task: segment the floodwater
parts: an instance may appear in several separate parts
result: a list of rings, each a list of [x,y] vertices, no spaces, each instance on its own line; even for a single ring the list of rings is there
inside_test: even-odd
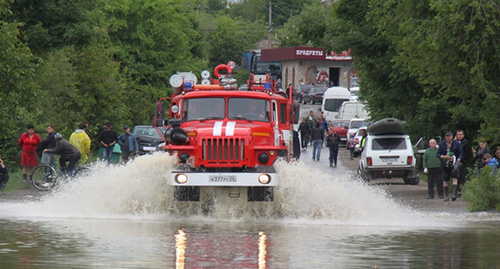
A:
[[[276,167],[282,179],[280,187],[275,192],[275,203],[238,203],[230,201],[216,201],[214,211],[207,215],[199,212],[196,206],[183,208],[172,202],[172,194],[165,182],[169,172],[175,160],[161,152],[137,158],[126,166],[95,166],[87,176],[61,185],[55,190],[31,201],[0,201],[0,268],[500,268],[500,213],[471,213],[421,212],[393,200],[382,188],[357,181],[347,169],[341,167],[333,169],[326,166],[327,154],[323,149],[323,163],[312,162],[307,154],[303,154],[303,161],[294,164],[278,163]]]

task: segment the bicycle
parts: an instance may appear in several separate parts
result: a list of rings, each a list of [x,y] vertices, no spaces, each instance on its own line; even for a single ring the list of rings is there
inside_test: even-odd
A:
[[[53,188],[58,182],[58,178],[62,176],[66,177],[69,176],[55,170],[53,166],[43,164],[36,167],[33,171],[31,175],[31,182],[35,188],[41,191],[47,191]],[[75,171],[71,177],[74,177],[80,174],[84,170],[89,168],[89,164],[85,164],[78,167],[75,167]]]

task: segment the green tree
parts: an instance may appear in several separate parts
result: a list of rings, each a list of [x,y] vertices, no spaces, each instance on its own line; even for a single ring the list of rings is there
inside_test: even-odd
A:
[[[230,61],[239,62],[241,56],[244,50],[254,46],[254,44],[265,36],[266,29],[258,26],[258,24],[249,22],[242,20],[234,20],[226,16],[218,16],[214,30],[208,34],[207,41],[209,45],[209,56],[210,66],[215,67],[216,65]]]
[[[35,1],[25,0],[18,0],[10,2],[11,15],[7,16],[8,20],[12,21],[19,21],[24,23],[21,29],[23,33],[22,39],[28,43],[32,51],[38,55],[49,51],[54,48],[60,48],[69,45],[83,46],[87,44],[96,36],[104,37],[106,35],[104,31],[92,22],[91,9],[100,10],[102,1],[87,0],[73,1],[39,0]]]
[[[196,19],[193,11],[194,1],[155,0],[151,1],[114,0],[107,2],[105,9],[108,19],[108,31],[115,48],[114,58],[121,63],[121,71],[130,81],[127,88],[127,97],[123,100],[133,113],[133,123],[151,123],[151,117],[154,110],[154,103],[160,96],[166,96],[169,92],[168,81],[171,75],[179,71],[193,71],[199,73],[205,64],[195,53],[195,47],[200,38],[200,34],[196,30]]]
[[[3,2],[0,6],[0,105],[0,153],[8,165],[12,167],[14,161],[20,159],[19,148],[17,144],[17,140],[21,133],[25,131],[28,124],[34,124],[40,112],[36,102],[40,91],[32,81],[38,61],[32,54],[28,46],[19,40],[20,33],[18,28],[23,25],[16,23],[9,23],[1,20],[4,13],[9,12]]]
[[[481,126],[480,132],[483,137],[498,142],[498,136],[500,120],[498,115],[492,116],[491,112],[498,108],[500,79],[498,76],[500,59],[497,52],[500,47],[500,43],[497,37],[500,31],[500,13],[497,1],[449,1],[445,2],[432,0],[424,1],[389,1],[373,0],[370,18],[374,23],[381,34],[389,39],[395,48],[396,52],[393,58],[394,63],[403,66],[418,82],[425,90],[425,100],[433,98],[436,104],[440,104],[439,113],[431,121],[444,117],[449,121],[445,126],[465,129],[469,134],[473,134]]]

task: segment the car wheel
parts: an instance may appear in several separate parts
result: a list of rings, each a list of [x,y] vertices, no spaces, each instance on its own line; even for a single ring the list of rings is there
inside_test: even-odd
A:
[[[408,178],[403,178],[403,179],[405,183],[405,184],[410,185],[418,185],[420,181],[419,177],[417,176],[418,177]]]
[[[360,166],[359,165],[357,173],[358,177],[362,179],[367,182],[369,182],[371,179],[370,173],[362,170]]]

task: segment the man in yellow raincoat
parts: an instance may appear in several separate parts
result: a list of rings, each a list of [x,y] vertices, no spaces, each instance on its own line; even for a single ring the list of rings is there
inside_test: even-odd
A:
[[[85,130],[86,128],[86,124],[82,123],[81,122],[78,127],[71,135],[69,141],[72,145],[79,149],[79,150],[81,154],[81,158],[80,163],[82,164],[86,162],[88,158],[88,153],[90,152],[91,140],[87,134]]]

